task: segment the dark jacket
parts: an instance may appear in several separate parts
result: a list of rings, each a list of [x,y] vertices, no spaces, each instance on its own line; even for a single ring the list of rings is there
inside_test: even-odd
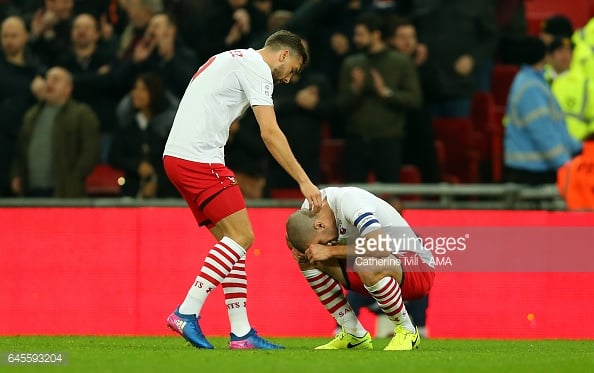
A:
[[[26,64],[22,66],[12,64],[6,61],[4,55],[0,54],[0,93],[0,136],[0,159],[6,160],[0,163],[0,197],[8,190],[10,169],[10,161],[13,157],[19,134],[23,121],[23,117],[26,111],[35,103],[35,99],[30,89],[31,83],[35,76],[42,73],[42,69],[38,63],[36,58],[27,52],[26,57]],[[30,56],[34,58],[27,58]]]
[[[432,87],[433,95],[443,99],[458,97],[470,96],[475,88],[474,74],[463,76],[457,73],[454,68],[455,61],[461,56],[466,54],[472,56],[475,62],[475,68],[481,63],[492,57],[495,50],[497,40],[494,8],[491,1],[462,0],[416,0],[413,7],[413,18],[416,25],[419,41],[426,44],[429,53],[427,63],[435,73]]]
[[[399,137],[403,135],[405,117],[407,109],[420,107],[422,102],[420,84],[415,67],[409,57],[405,55],[390,49],[386,49],[376,54],[367,54],[361,53],[348,57],[341,68],[337,107],[344,113],[346,124],[346,132],[351,136],[356,136],[366,140],[391,137]],[[393,95],[384,99],[376,93],[370,71],[375,68],[383,78],[386,86],[393,91]],[[352,70],[359,67],[366,73],[365,84],[361,94],[354,94],[351,89]]]
[[[120,116],[125,122],[115,130],[109,156],[109,163],[114,167],[124,171],[126,181],[122,187],[122,195],[136,197],[140,187],[141,181],[137,171],[140,163],[145,160],[152,165],[156,171],[158,187],[157,197],[180,197],[166,175],[163,167],[162,156],[169,132],[177,109],[173,104],[164,111],[151,118],[146,129],[142,131],[138,124],[128,96],[123,99],[118,108]]]
[[[70,99],[61,109],[55,119],[52,137],[52,163],[54,182],[54,196],[61,198],[77,198],[86,196],[85,182],[87,177],[98,162],[100,146],[99,123],[96,114],[86,105]],[[22,177],[26,192],[27,186],[28,148],[32,138],[32,133],[38,117],[44,104],[40,103],[29,109],[25,115],[17,147],[17,152],[12,165],[12,177]]]
[[[87,65],[81,64],[76,56],[72,51],[60,57],[57,65],[65,68],[72,74],[74,87],[73,96],[76,100],[83,102],[89,105],[97,115],[100,121],[100,126],[101,132],[111,132],[115,126],[116,121],[114,108],[117,104],[118,100],[118,93],[115,88],[115,84],[111,73],[101,74],[97,72],[104,65],[111,66],[115,58],[107,49],[98,48],[90,58]]]

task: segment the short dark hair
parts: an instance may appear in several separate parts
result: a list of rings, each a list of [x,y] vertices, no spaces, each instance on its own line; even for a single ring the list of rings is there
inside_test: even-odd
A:
[[[302,66],[306,65],[308,61],[308,56],[304,45],[301,38],[297,35],[289,31],[285,30],[279,30],[270,35],[266,40],[264,46],[272,49],[277,50],[285,48],[295,53],[302,58]]]
[[[372,32],[379,31],[383,36],[384,30],[384,23],[382,17],[378,14],[372,11],[370,11],[360,15],[355,21],[355,25],[361,25],[367,28],[368,31]]]

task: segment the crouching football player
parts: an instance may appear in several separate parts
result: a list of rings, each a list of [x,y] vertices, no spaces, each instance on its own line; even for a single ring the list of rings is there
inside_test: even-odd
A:
[[[376,300],[382,310],[395,324],[394,336],[384,350],[411,350],[419,347],[420,339],[418,329],[413,325],[403,301],[417,299],[428,294],[432,286],[435,275],[432,253],[423,247],[422,243],[399,213],[388,203],[365,190],[353,187],[331,188],[321,190],[324,202],[318,213],[308,211],[309,204],[307,200],[303,202],[302,208],[291,215],[286,222],[287,243],[298,261],[303,274],[323,305],[343,329],[330,343],[315,348],[318,349],[373,349],[371,336],[359,321],[345,298],[341,287],[371,296]]]

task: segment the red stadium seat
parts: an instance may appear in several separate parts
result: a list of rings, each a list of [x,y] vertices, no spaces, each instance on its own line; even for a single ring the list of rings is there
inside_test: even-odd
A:
[[[516,65],[499,64],[495,64],[492,75],[491,91],[493,96],[494,101],[497,106],[501,106],[505,107],[507,102],[507,97],[513,80],[519,69]]]
[[[322,140],[321,146],[320,161],[322,176],[322,182],[329,184],[337,184],[344,183],[345,175],[343,157],[344,140],[340,139],[333,139],[327,138]]]
[[[479,161],[480,155],[477,147],[481,145],[482,135],[475,130],[472,121],[467,118],[433,118],[433,125],[435,138],[443,144],[444,149],[443,156],[445,160],[442,166],[442,174],[448,175],[448,178],[452,176],[464,183],[475,183],[479,182]]]
[[[124,179],[124,172],[118,169],[116,169],[107,164],[99,164],[94,169],[90,175],[86,178],[86,190],[88,195],[92,197],[116,197],[121,195],[121,185],[123,185]]]
[[[497,175],[493,171],[493,157],[497,156],[494,150],[498,141],[497,137],[501,129],[501,118],[498,118],[498,108],[495,104],[493,96],[490,92],[476,92],[473,96],[471,104],[471,117],[475,130],[482,135],[481,144],[477,144],[480,158],[480,165],[482,178],[481,182],[494,181]]]
[[[525,0],[526,16],[529,29],[529,34],[534,35],[539,35],[542,26],[542,22],[551,16],[558,14],[563,15],[570,19],[575,30],[576,29],[583,27],[588,21],[591,16],[591,0],[566,0],[562,1],[556,0]]]

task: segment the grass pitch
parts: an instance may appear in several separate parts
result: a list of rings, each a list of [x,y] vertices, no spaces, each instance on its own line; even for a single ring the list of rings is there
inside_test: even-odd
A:
[[[226,338],[208,338],[215,346],[215,350],[198,350],[186,345],[180,337],[41,337],[25,336],[21,337],[0,337],[0,352],[4,360],[0,364],[0,371],[35,371],[118,372],[174,372],[178,371],[211,373],[220,372],[296,372],[300,373],[349,372],[363,373],[368,372],[523,372],[594,372],[594,341],[577,341],[555,340],[533,341],[469,340],[438,340],[424,339],[419,350],[408,352],[385,352],[380,350],[388,343],[388,339],[374,339],[374,351],[345,350],[337,351],[312,351],[313,347],[325,343],[328,339],[311,338],[271,339],[275,342],[286,345],[287,349],[278,351],[228,351]],[[68,354],[68,362],[58,366],[19,363],[7,364],[6,357],[8,352],[18,353],[37,352],[47,352]]]

